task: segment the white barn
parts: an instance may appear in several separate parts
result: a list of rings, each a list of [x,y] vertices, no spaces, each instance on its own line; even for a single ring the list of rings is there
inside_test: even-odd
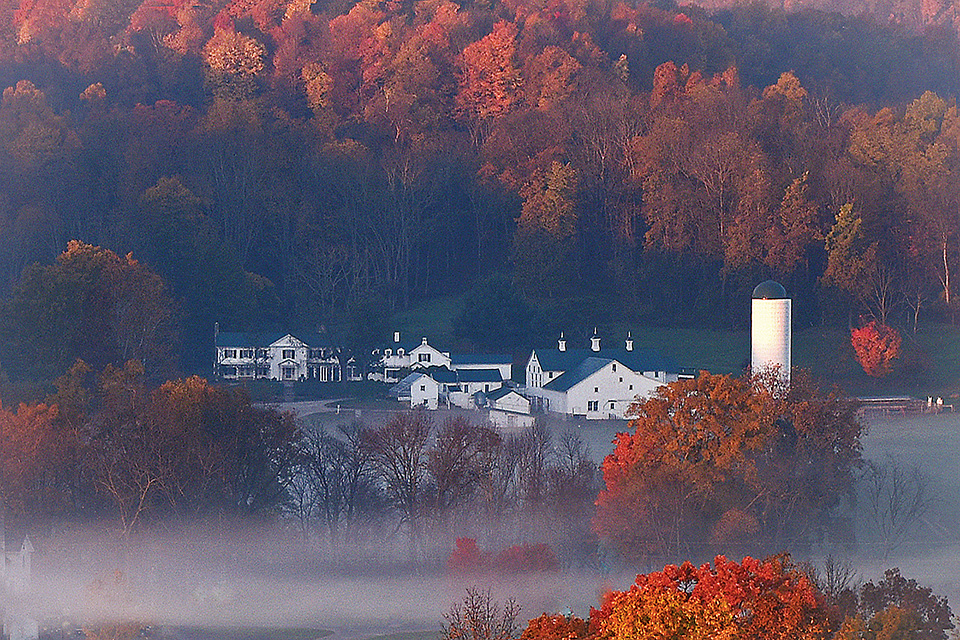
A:
[[[601,351],[599,335],[593,334],[590,349],[568,349],[562,335],[556,349],[537,349],[532,352],[526,367],[526,393],[530,398],[535,410],[580,416],[589,419],[624,419],[629,408],[636,400],[651,396],[661,386],[680,378],[680,369],[675,362],[651,350],[635,350],[632,338],[628,336],[624,348]]]

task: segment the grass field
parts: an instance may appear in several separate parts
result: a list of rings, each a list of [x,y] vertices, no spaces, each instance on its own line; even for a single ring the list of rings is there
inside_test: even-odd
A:
[[[856,362],[847,331],[840,328],[818,327],[793,332],[793,365],[810,370],[817,378],[829,384],[836,384],[851,395],[909,395],[917,397],[936,396],[955,399],[960,391],[960,326],[931,324],[922,326],[916,335],[908,332],[903,333],[903,356],[896,364],[893,374],[881,381],[868,377]],[[623,324],[615,329],[611,338],[619,342],[630,330],[638,348],[654,348],[674,358],[681,366],[726,374],[738,374],[750,361],[750,337],[748,331],[728,331],[686,328],[666,328]],[[436,299],[396,316],[393,321],[405,337],[412,340],[426,335],[431,342],[443,347],[453,344],[453,320],[462,308],[462,296]]]

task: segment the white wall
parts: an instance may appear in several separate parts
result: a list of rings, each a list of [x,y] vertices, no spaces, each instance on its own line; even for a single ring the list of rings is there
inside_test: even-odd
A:
[[[425,406],[429,409],[438,409],[439,384],[427,375],[422,375],[411,384],[411,407]]]
[[[638,373],[633,372],[618,362],[611,362],[567,391],[567,413],[585,416],[589,419],[602,419],[610,417],[624,418],[626,411],[638,395],[645,398],[650,396],[662,383]],[[590,400],[599,404],[597,410],[588,410]]]

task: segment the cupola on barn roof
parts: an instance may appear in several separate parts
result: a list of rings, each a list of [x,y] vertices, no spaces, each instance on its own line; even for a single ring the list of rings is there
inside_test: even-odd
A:
[[[753,299],[786,299],[787,295],[784,286],[773,280],[767,280],[757,285],[754,290],[752,296]]]

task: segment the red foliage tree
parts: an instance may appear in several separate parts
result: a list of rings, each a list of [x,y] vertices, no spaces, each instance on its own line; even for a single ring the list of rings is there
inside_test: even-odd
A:
[[[546,543],[516,545],[500,551],[496,556],[482,553],[473,538],[457,538],[456,547],[447,560],[448,569],[455,573],[468,573],[475,572],[485,567],[489,567],[499,572],[515,573],[553,571],[559,569],[559,563],[553,549]]]
[[[476,571],[482,566],[483,560],[482,555],[478,547],[475,539],[469,538],[457,538],[456,543],[456,547],[447,560],[447,565],[450,570],[457,573],[463,573]]]
[[[860,328],[851,329],[851,343],[855,351],[857,360],[868,375],[877,378],[886,377],[892,370],[892,363],[901,353],[901,338],[897,330],[887,325],[872,320]]]

